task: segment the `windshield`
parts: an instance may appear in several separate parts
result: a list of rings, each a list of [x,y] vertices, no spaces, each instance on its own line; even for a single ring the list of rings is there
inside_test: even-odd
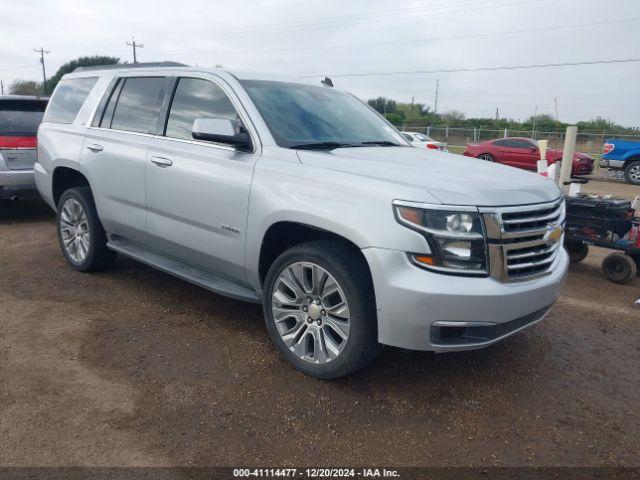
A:
[[[433,139],[426,135],[422,134],[416,134],[416,135],[419,140],[429,142],[434,141]]]
[[[397,132],[366,105],[350,95],[328,87],[283,82],[246,80],[241,82],[260,112],[276,142],[279,146],[289,148],[299,148],[308,145],[325,145],[329,148],[336,148],[340,146],[360,146],[374,144],[407,146],[406,142]]]
[[[46,107],[46,101],[1,100],[0,103],[0,135],[26,135],[28,136],[35,135],[42,120],[43,114]]]

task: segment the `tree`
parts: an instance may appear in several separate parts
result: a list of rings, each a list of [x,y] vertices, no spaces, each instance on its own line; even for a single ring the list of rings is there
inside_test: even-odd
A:
[[[117,64],[120,60],[118,57],[102,56],[86,56],[84,57],[80,57],[62,65],[52,77],[48,79],[47,84],[48,93],[52,93],[57,84],[65,74],[73,72],[76,68],[81,67]]]
[[[449,110],[440,114],[441,119],[443,123],[448,124],[454,124],[465,120],[465,115],[463,112],[456,110]]]
[[[395,101],[384,97],[380,97],[368,100],[368,104],[378,112],[384,115],[384,114],[395,113],[397,106]]]
[[[41,95],[41,84],[35,81],[31,80],[14,80],[9,87],[9,94],[16,95]]]

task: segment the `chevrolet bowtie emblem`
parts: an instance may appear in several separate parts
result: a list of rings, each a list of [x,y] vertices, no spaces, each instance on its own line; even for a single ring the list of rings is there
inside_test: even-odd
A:
[[[562,235],[563,229],[559,226],[555,225],[550,227],[549,228],[546,235],[547,239],[547,242],[551,244],[557,243],[560,239]]]

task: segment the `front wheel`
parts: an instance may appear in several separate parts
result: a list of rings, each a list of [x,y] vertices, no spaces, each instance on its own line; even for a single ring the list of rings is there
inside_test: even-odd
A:
[[[635,160],[628,163],[625,167],[624,172],[625,180],[629,183],[633,185],[640,185],[640,160]]]
[[[495,158],[490,154],[482,154],[478,156],[479,159],[490,162],[495,162]]]
[[[572,263],[576,263],[580,262],[586,258],[589,252],[589,246],[581,242],[571,242],[567,241],[564,246],[569,255],[570,261]]]
[[[379,351],[374,293],[368,267],[359,252],[334,241],[316,241],[294,246],[279,256],[270,267],[264,286],[264,311],[267,328],[273,342],[285,358],[297,369],[316,378],[333,379],[345,376],[363,367],[373,360]]]

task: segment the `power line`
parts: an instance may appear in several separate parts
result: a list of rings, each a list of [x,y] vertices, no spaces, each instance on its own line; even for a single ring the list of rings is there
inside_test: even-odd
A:
[[[263,33],[273,29],[280,31],[284,29],[294,29],[332,26],[337,23],[341,24],[345,22],[355,22],[369,20],[379,17],[392,17],[410,14],[425,10],[431,10],[435,7],[445,7],[458,4],[479,3],[483,3],[488,0],[462,0],[446,1],[446,0],[424,6],[375,12],[367,14],[361,14],[345,16],[328,17],[306,21],[284,22],[260,25],[222,29],[216,29],[214,34],[210,31],[191,32],[187,34],[173,34],[163,35],[162,38],[186,37],[197,36],[220,37],[226,37],[238,34],[243,34],[248,33],[252,34]]]
[[[133,52],[133,63],[137,63],[136,48],[144,48],[144,45],[140,43],[136,43],[134,39],[134,37],[132,34],[132,38],[131,42],[126,42],[127,47],[128,46],[132,46]]]
[[[43,93],[46,94],[47,92],[47,81],[46,77],[45,66],[44,55],[50,53],[49,51],[45,51],[42,46],[40,49],[33,49],[35,52],[40,53],[40,63],[42,64],[43,84]]]
[[[600,60],[590,61],[570,62],[539,64],[504,66],[468,68],[444,69],[405,71],[373,72],[357,73],[319,74],[302,76],[299,78],[316,78],[328,75],[332,77],[360,77],[379,76],[402,75],[419,75],[424,74],[447,73],[473,72],[488,71],[510,70],[529,69],[554,68],[558,67],[590,65],[640,62],[640,58],[630,58],[626,59]]]
[[[39,63],[33,63],[16,67],[13,67],[0,69],[0,71],[10,71],[23,69],[33,67],[39,65],[40,61]]]
[[[304,47],[294,47],[271,49],[233,50],[224,52],[229,54],[258,53],[318,50],[363,47],[428,43],[437,41],[479,38],[528,33],[535,33],[547,31],[553,31],[604,25],[608,25],[633,22],[640,20],[640,17],[632,17],[623,19],[577,24],[533,28],[529,29],[513,30],[473,34],[423,38],[391,41],[361,43]]]
[[[213,39],[220,38],[231,38],[240,36],[255,35],[269,33],[288,33],[293,31],[323,28],[330,28],[363,23],[369,24],[390,21],[411,19],[424,16],[434,16],[497,8],[501,7],[540,2],[544,0],[524,0],[493,4],[487,4],[487,0],[465,0],[454,3],[448,2],[413,8],[430,9],[423,13],[402,12],[398,13],[391,13],[385,12],[347,17],[336,17],[318,21],[292,24],[271,24],[260,26],[244,27],[239,29],[223,31],[218,30],[214,33],[206,32],[197,32],[185,34],[163,35],[162,39],[171,38],[186,38],[193,37],[192,39],[204,37]],[[466,7],[462,10],[446,10],[451,7]],[[434,10],[434,6],[445,10]],[[477,5],[484,5],[474,8],[469,8]],[[488,0],[493,2],[503,0]]]

